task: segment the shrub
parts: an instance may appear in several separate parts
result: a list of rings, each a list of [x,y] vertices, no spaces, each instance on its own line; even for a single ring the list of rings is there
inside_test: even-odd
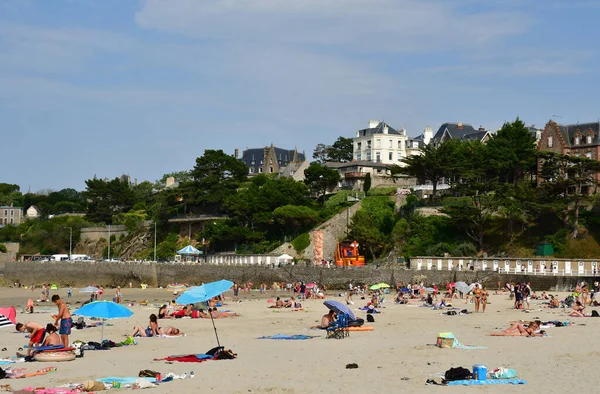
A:
[[[299,253],[300,253],[307,248],[310,244],[310,236],[308,232],[306,232],[301,234],[293,240],[292,241],[291,243],[295,250]]]
[[[391,196],[395,195],[397,188],[392,186],[393,187],[376,187],[369,190],[367,194],[369,196]]]
[[[7,249],[5,245],[1,244],[0,245],[0,253],[7,253]]]
[[[475,256],[477,253],[477,249],[475,245],[469,242],[464,242],[455,246],[452,252],[452,256],[457,257],[466,257]]]

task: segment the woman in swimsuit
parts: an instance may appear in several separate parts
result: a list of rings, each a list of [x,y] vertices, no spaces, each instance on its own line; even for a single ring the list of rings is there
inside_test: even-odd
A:
[[[570,314],[568,315],[571,317],[585,317],[585,313],[584,312],[585,308],[580,301],[576,301]]]
[[[140,326],[136,326],[131,336],[133,337],[137,336],[146,337],[151,337],[160,335],[161,333],[157,323],[157,317],[155,314],[151,314],[149,319],[150,319],[149,325],[145,330]]]
[[[166,304],[162,306],[161,306],[158,311],[158,319],[161,319],[168,318],[171,316],[168,316],[167,311],[167,306]]]
[[[475,312],[479,312],[479,310],[481,302],[482,291],[478,284],[475,284],[475,287],[473,291],[475,300]]]
[[[47,324],[45,331],[46,333],[46,337],[43,342],[41,346],[50,346],[61,345],[61,339],[59,335],[57,333],[57,328],[52,324]]]
[[[481,292],[481,302],[482,312],[484,313],[486,309],[487,304],[488,294],[486,287],[483,287],[482,291]]]
[[[527,327],[517,322],[507,329],[499,332],[494,332],[490,333],[490,336],[523,336],[527,337],[540,336],[544,336],[543,332],[537,333],[535,331],[539,328],[540,322],[537,321],[533,322]]]

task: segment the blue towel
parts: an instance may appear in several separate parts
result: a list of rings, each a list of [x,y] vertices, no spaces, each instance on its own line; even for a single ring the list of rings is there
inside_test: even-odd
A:
[[[451,381],[447,383],[449,386],[456,385],[491,385],[514,384],[526,384],[526,381],[518,379],[488,379],[486,380],[463,380]]]
[[[136,382],[136,380],[141,379],[147,380],[152,383],[156,383],[156,379],[155,378],[145,377],[141,378],[133,377],[105,377],[107,378],[94,379],[97,381],[104,383],[109,383],[118,382],[122,384],[132,384]]]
[[[215,356],[211,356],[206,354],[197,354],[196,357],[201,360],[206,359],[211,359]]]
[[[285,340],[303,340],[315,338],[317,336],[311,336],[299,334],[295,335],[294,335],[275,334],[277,335],[259,337],[258,339],[264,339]]]
[[[14,364],[14,362],[12,361],[0,361],[0,365]]]

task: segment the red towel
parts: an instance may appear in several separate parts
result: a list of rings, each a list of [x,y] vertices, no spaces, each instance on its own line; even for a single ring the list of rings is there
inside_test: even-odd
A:
[[[192,354],[193,355],[177,356],[172,356],[160,359],[154,359],[154,361],[167,361],[171,362],[175,361],[180,362],[203,362],[209,360],[215,360],[215,358],[213,358],[199,359],[196,355]]]

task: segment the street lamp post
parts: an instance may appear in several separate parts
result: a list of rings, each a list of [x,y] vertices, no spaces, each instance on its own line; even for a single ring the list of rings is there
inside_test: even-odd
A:
[[[110,263],[110,259],[111,243],[111,226],[109,223],[108,228],[108,254],[107,259]]]
[[[74,228],[70,227],[64,227],[67,228],[70,230],[70,234],[69,251],[69,260],[73,259],[72,258],[72,229]]]
[[[155,220],[154,225],[154,262],[157,262],[157,224]]]

